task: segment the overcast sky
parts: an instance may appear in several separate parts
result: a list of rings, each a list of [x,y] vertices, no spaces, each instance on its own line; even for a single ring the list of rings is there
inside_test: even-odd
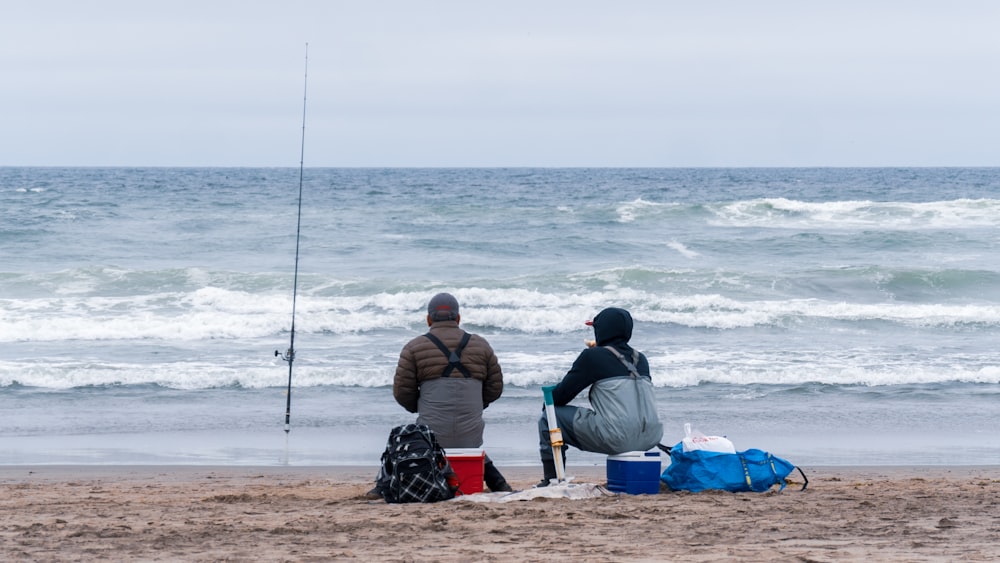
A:
[[[316,166],[1000,166],[1000,2],[994,1],[587,1],[211,1],[10,0],[0,10],[0,165],[187,166],[299,166],[306,42],[309,48],[305,165]]]

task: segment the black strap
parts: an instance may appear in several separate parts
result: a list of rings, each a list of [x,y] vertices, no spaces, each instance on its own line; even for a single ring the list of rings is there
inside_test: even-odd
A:
[[[449,350],[442,341],[430,333],[427,333],[423,335],[436,345],[448,359],[449,364],[442,372],[441,377],[445,378],[450,376],[453,370],[458,369],[461,374],[466,378],[471,378],[472,376],[468,370],[460,361],[461,354],[471,338],[469,333],[464,333],[463,337],[455,351]]]
[[[804,481],[804,483],[801,489],[801,491],[805,491],[808,485],[808,479],[805,474],[801,467],[797,466],[794,468],[797,469],[802,477]]]

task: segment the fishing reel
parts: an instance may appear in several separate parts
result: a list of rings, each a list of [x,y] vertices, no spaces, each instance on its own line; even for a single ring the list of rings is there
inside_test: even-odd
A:
[[[276,349],[274,353],[275,357],[279,357],[283,360],[290,363],[294,360],[295,353],[293,349],[289,348],[284,355],[277,350]]]

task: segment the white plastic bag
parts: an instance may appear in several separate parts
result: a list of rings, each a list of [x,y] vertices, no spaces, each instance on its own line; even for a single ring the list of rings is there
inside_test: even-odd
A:
[[[684,428],[685,432],[685,436],[682,441],[683,452],[688,452],[696,450],[700,450],[727,453],[736,453],[735,448],[731,441],[724,437],[716,436],[707,436],[696,430],[692,430],[690,423],[685,423]]]

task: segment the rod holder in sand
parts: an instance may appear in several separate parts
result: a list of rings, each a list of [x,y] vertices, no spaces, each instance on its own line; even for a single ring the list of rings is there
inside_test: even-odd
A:
[[[552,448],[557,480],[560,484],[565,481],[565,473],[562,456],[563,441],[561,430],[558,426],[554,405],[553,395],[553,391],[556,386],[542,386],[544,397],[546,416],[549,429],[550,441]]]

